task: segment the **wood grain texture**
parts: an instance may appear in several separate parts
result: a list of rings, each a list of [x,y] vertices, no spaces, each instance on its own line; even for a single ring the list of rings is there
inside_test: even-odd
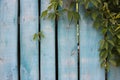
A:
[[[120,67],[115,68],[117,67],[111,67],[109,72],[108,75],[108,80],[120,80]]]
[[[77,80],[77,43],[76,34],[76,30],[77,30],[75,25],[71,23],[71,24],[69,23],[66,16],[67,16],[66,14],[64,15],[59,19],[58,24],[58,56],[59,70],[59,74],[58,72],[59,76],[59,80]]]
[[[80,66],[81,64],[80,69],[80,74],[81,80],[105,80],[105,76],[104,69],[101,69],[100,65],[99,56],[99,51],[98,53],[99,45],[99,41],[101,38],[101,36],[99,32],[94,28],[93,28],[92,24],[93,24],[91,20],[87,19],[87,20],[82,17],[84,16],[81,16],[80,27]],[[85,14],[84,13],[83,11],[81,12],[80,10],[81,15]]]
[[[21,15],[20,19],[21,17],[20,24],[21,22],[20,26],[21,24],[20,29],[20,40],[21,42],[20,41],[21,45],[20,43],[21,49],[21,80],[38,80],[38,43],[37,41],[33,41],[33,37],[34,33],[37,33],[38,31],[38,0],[21,0],[21,11],[20,15]]]
[[[0,0],[0,80],[17,80],[17,0]]]
[[[54,20],[50,20],[46,19],[45,20],[41,19],[41,32],[42,30],[45,36],[45,38],[41,40],[41,80],[55,80],[55,29]],[[49,5],[49,0],[41,0],[41,12],[45,10],[48,6],[46,5]]]

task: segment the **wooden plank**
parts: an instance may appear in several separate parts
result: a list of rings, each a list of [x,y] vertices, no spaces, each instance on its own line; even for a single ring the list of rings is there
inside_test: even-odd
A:
[[[120,80],[120,67],[111,67],[109,72],[108,75],[108,80]]]
[[[54,32],[55,34],[55,29],[54,20],[52,21],[53,20],[44,19],[46,20],[41,19],[41,32],[42,30],[45,36],[45,38],[41,40],[41,80],[55,80],[55,36]],[[50,0],[41,0],[41,12],[43,11],[48,7],[49,3]]]
[[[17,76],[18,78],[17,73],[17,0],[0,0],[0,80],[17,80]]]
[[[71,23],[71,24],[69,23],[66,16],[68,15],[64,15],[59,19],[58,24],[58,56],[59,70],[59,74],[58,72],[59,76],[59,80],[77,80],[78,76],[77,78],[77,45],[76,30],[77,30],[75,25]]]
[[[105,78],[105,73],[103,68],[102,70],[100,66],[99,55],[99,51],[98,53],[99,46],[99,42],[101,38],[101,36],[99,32],[93,28],[92,23],[92,21],[90,20],[85,20],[82,15],[82,18],[80,22],[81,26],[80,24],[80,61],[81,65],[80,63],[81,67],[80,65],[81,80],[104,80]],[[82,14],[83,16],[83,12],[79,12]]]
[[[38,0],[21,0],[21,14],[20,12],[21,17],[20,24],[21,22],[20,26],[21,24],[20,29],[20,42],[21,40],[20,44],[21,48],[20,47],[21,51],[21,80],[38,80],[38,43],[37,41],[33,41],[33,37],[34,33],[38,32]]]

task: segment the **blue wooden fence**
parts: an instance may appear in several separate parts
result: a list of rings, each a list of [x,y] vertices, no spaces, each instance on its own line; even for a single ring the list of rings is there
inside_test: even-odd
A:
[[[99,54],[98,50],[99,46],[99,41],[102,37],[100,33],[99,33],[93,28],[91,20],[85,20],[81,15],[80,28],[80,66],[78,71],[78,63],[77,59],[78,57],[77,50],[76,25],[72,24],[69,27],[69,23],[67,20],[66,16],[64,15],[58,20],[57,25],[58,25],[56,28],[56,22],[53,20],[47,20],[39,19],[40,13],[47,8],[48,3],[49,5],[49,0],[0,0],[0,80],[78,80],[78,76],[80,76],[80,80],[105,80],[105,73],[104,69],[101,69],[99,61]],[[120,80],[120,69],[118,68],[111,67],[111,69],[107,76],[108,80]],[[38,32],[40,30],[44,32],[45,38],[40,41],[42,42],[34,41],[33,40],[33,34]],[[80,14],[84,14],[82,10],[80,10]],[[78,75],[78,72],[80,72],[80,75]]]

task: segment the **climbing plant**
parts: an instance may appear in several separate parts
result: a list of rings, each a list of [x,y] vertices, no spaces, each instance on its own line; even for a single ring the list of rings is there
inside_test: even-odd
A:
[[[94,23],[93,25],[95,28],[100,30],[103,36],[103,38],[100,42],[100,47],[99,49],[100,53],[100,57],[101,67],[103,67],[108,70],[109,70],[110,66],[111,65],[116,66],[120,66],[120,4],[119,6],[120,2],[119,0],[113,0],[115,1],[111,0],[81,0],[83,1],[82,3],[85,9],[86,9],[86,13],[91,17]]]
[[[75,7],[76,3],[79,3],[79,7],[80,6],[85,9],[85,14],[88,16],[85,18],[90,17],[93,21],[93,25],[96,29],[102,33],[104,39],[100,40],[100,46],[99,50],[100,54],[100,59],[101,67],[106,68],[104,69],[109,70],[110,66],[110,65],[115,66],[120,66],[120,4],[119,6],[120,2],[119,0],[68,0],[67,3],[63,3],[63,0],[50,0],[50,4],[49,4],[47,9],[46,10],[42,12],[41,17],[45,19],[45,18],[52,19],[59,19],[59,18],[62,14],[67,13],[67,16],[70,23],[73,21],[76,25],[78,20],[79,22],[80,18],[80,13],[78,12],[74,9],[78,7]],[[37,34],[36,35],[37,37]]]

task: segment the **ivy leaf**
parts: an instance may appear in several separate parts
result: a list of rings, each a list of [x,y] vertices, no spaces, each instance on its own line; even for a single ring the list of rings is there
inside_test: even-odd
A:
[[[106,59],[108,55],[108,51],[106,50],[104,50],[100,52],[100,56],[104,61]]]
[[[45,37],[42,31],[41,32],[35,33],[33,37],[33,40],[39,40]]]
[[[98,30],[100,26],[100,22],[96,21],[94,21],[93,24],[94,27]]]
[[[53,7],[52,3],[49,7],[48,5],[48,10],[51,10]]]
[[[38,32],[38,36],[41,38],[45,38],[45,37],[42,31],[40,32]]]
[[[114,30],[117,31],[120,29],[120,26],[119,26]]]
[[[105,68],[107,71],[108,73],[110,69],[110,65],[107,61],[106,64]]]
[[[120,47],[118,47],[117,50],[119,53],[120,55]]]
[[[104,62],[101,63],[101,67],[105,68],[107,71],[107,73],[110,69],[110,64],[109,63],[104,61]]]
[[[105,68],[105,64],[106,66],[105,62],[102,62],[101,65],[102,68]]]
[[[100,50],[104,49],[104,46],[105,40],[101,40],[100,43]]]
[[[73,17],[73,12],[69,11],[68,12],[68,20],[71,21]]]
[[[115,19],[119,19],[120,17],[120,13],[118,13],[115,18]]]
[[[63,1],[61,0],[59,0],[59,4],[61,8],[63,5]]]
[[[110,64],[114,66],[117,66],[117,64],[115,60],[109,60]]]
[[[115,46],[114,42],[111,40],[107,40],[108,42],[109,43],[113,46]]]
[[[108,46],[109,46],[107,42],[105,42],[104,46],[106,50],[108,50]]]
[[[33,37],[33,41],[34,40],[38,39],[38,36],[36,32]]]
[[[48,15],[48,19],[54,19],[54,21],[56,17],[55,13],[49,13]]]
[[[96,7],[98,7],[98,4],[96,0],[91,0],[92,4]]]
[[[102,31],[103,34],[106,34],[107,30],[107,28],[103,28]]]
[[[92,19],[95,20],[96,20],[98,14],[94,12],[92,14]]]
[[[97,0],[97,2],[101,3],[101,0]]]
[[[120,34],[117,34],[117,36],[120,40]]]
[[[54,3],[54,10],[57,10],[58,4],[59,3]]]
[[[74,12],[73,14],[73,18],[76,24],[77,24],[77,20],[78,22],[80,18],[80,16],[78,12]]]
[[[89,5],[89,1],[87,0],[84,4],[86,9],[88,9]]]
[[[119,0],[115,0],[116,5],[119,5]]]
[[[43,11],[41,17],[46,17],[48,13],[48,10],[44,10],[46,11]]]

